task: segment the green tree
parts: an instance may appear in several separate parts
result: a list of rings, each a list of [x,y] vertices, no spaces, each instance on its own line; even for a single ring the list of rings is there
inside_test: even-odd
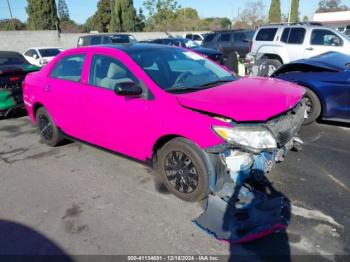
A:
[[[299,22],[299,0],[292,0],[291,13],[290,17],[290,22]]]
[[[272,0],[271,3],[269,13],[269,23],[277,23],[281,22],[281,5],[280,0]]]
[[[69,12],[68,7],[65,0],[58,0],[57,10],[59,19],[61,20],[59,21],[66,20],[70,20]]]
[[[26,10],[28,17],[28,28],[32,30],[54,30],[59,28],[59,20],[57,14],[57,10],[55,0],[27,0],[28,6],[27,4]]]
[[[26,26],[26,24],[17,19],[13,18],[15,19],[4,19],[0,20],[0,31],[4,31],[19,30],[25,30]]]
[[[146,24],[148,30],[154,30],[165,31],[170,29],[173,23],[177,17],[176,14],[177,11],[180,7],[176,0],[145,0],[143,4],[147,11],[148,11],[149,17]]]
[[[145,25],[145,19],[146,19],[143,13],[143,9],[141,8],[140,7],[137,15],[135,19],[135,31],[140,32],[144,31]]]
[[[135,31],[136,13],[136,11],[133,4],[133,0],[111,0],[111,11],[112,9],[111,18],[111,22],[109,27],[109,31],[112,32],[126,32],[126,31],[130,32]]]
[[[108,32],[110,21],[111,23],[111,4],[110,0],[100,0],[97,5],[97,9],[94,15],[87,19],[87,20],[83,26],[83,30],[86,32],[94,31],[103,32]]]
[[[308,22],[309,20],[308,16],[304,16],[303,18],[303,22]]]
[[[341,5],[341,0],[321,0],[320,2],[319,0],[318,8],[316,11],[316,13],[328,12],[341,11],[345,11],[350,9],[346,6],[345,5]]]

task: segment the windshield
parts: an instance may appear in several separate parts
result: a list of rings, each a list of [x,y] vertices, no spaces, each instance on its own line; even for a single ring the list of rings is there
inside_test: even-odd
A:
[[[134,43],[138,41],[132,36],[130,35],[113,35],[111,38],[111,42],[115,44]]]
[[[15,65],[25,64],[29,64],[24,58],[22,55],[15,53],[3,53],[1,54],[0,55],[0,66]]]
[[[129,54],[132,58],[148,75],[159,87],[168,92],[190,92],[212,87],[220,84],[223,82],[228,82],[236,80],[232,75],[221,67],[214,63],[193,52],[177,48],[166,47],[164,48],[160,48],[136,51]]]
[[[38,50],[40,53],[42,57],[53,57],[61,53],[61,50],[57,48],[51,48],[49,49],[40,49]]]

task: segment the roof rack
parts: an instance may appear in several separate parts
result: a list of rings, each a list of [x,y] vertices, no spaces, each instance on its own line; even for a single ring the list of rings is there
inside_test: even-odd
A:
[[[274,23],[270,23],[266,25],[309,25],[322,26],[324,25],[320,22],[312,21],[308,21],[310,22],[290,22]]]

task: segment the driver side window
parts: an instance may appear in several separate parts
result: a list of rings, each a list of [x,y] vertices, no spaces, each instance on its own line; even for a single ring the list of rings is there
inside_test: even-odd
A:
[[[89,83],[91,85],[108,89],[113,90],[118,83],[127,82],[133,82],[137,83],[138,82],[136,78],[122,63],[115,59],[111,57],[102,55],[94,55],[91,64],[90,68]]]

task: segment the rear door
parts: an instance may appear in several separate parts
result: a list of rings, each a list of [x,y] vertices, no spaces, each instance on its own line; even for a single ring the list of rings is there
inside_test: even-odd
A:
[[[344,53],[344,47],[343,49],[344,44],[343,39],[334,32],[328,29],[314,29],[309,33],[309,37],[308,42],[304,50],[304,58],[308,58],[314,56],[330,51],[334,51]]]
[[[45,106],[59,128],[61,128],[63,132],[69,135],[80,139],[84,139],[85,135],[82,118],[82,105],[85,98],[84,85],[81,83],[84,75],[84,65],[86,56],[85,52],[80,54],[70,55],[66,56],[56,63],[48,75],[47,82],[44,86],[45,102]]]
[[[300,59],[302,59],[304,55],[305,43],[306,29],[302,27],[285,27],[283,31],[281,36],[280,41],[287,51],[289,56],[290,61],[294,61]]]
[[[243,32],[234,32],[233,35],[233,45],[235,50],[239,53],[240,57],[245,57],[245,56],[249,51],[249,40],[245,33]]]
[[[228,32],[221,32],[217,41],[218,47],[226,56],[232,52],[233,48],[233,42],[232,33]]]

